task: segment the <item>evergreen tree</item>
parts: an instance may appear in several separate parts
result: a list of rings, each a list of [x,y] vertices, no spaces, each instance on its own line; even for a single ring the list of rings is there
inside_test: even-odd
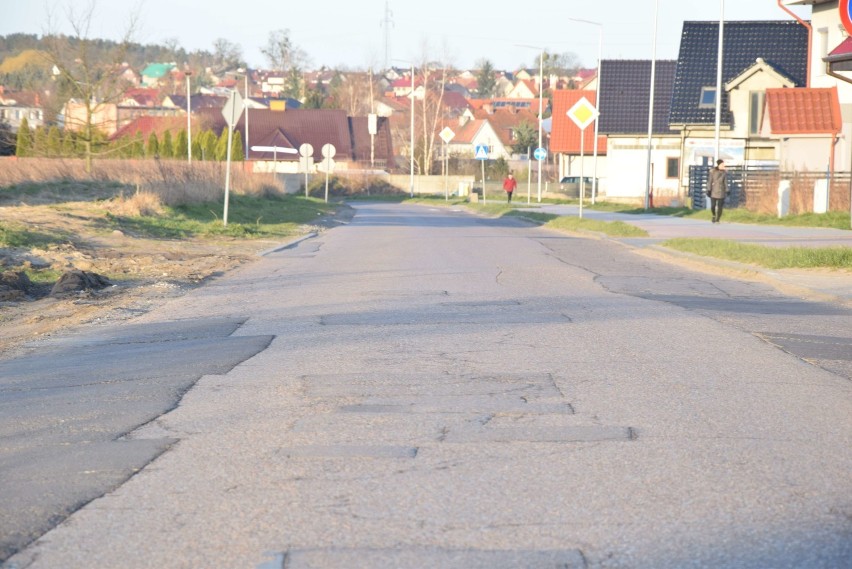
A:
[[[192,141],[192,156],[194,161],[199,161],[203,160],[203,150],[201,138],[203,137],[203,133],[199,133]]]
[[[61,156],[61,134],[59,128],[55,125],[50,127],[47,133],[46,147],[47,155],[48,156],[53,158]]]
[[[488,99],[494,96],[497,84],[495,73],[492,63],[486,59],[478,61],[479,70],[476,74],[477,84],[477,91],[479,99]]]
[[[47,128],[43,126],[40,126],[35,129],[33,137],[33,155],[42,157],[47,155]]]
[[[73,134],[69,129],[65,129],[62,140],[61,147],[61,156],[70,158],[76,156],[75,147],[75,142]]]
[[[235,133],[233,137],[232,144],[232,152],[231,157],[233,162],[240,162],[245,160],[244,152],[244,148],[242,142],[242,137]]]
[[[178,159],[183,159],[187,157],[188,153],[188,143],[186,130],[182,129],[178,134],[175,140],[174,145],[174,149],[173,156]]]
[[[141,131],[137,131],[133,142],[131,147],[130,158],[142,158],[145,156],[144,139]]]
[[[160,146],[160,156],[163,158],[169,159],[174,157],[174,147],[171,132],[167,130],[164,134]]]
[[[218,161],[225,161],[227,157],[228,128],[229,127],[224,127],[219,137],[216,145],[215,158]]]
[[[216,160],[218,142],[218,138],[211,128],[204,132],[205,137],[202,144],[203,146],[204,160],[208,161],[212,161]]]
[[[148,138],[147,144],[145,150],[145,156],[148,158],[155,158],[159,157],[159,141],[155,132],[152,131]]]
[[[16,139],[16,156],[21,157],[32,156],[32,135],[26,118],[23,118],[19,127]]]

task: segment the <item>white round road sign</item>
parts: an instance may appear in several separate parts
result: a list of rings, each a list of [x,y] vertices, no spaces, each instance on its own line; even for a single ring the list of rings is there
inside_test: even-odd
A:
[[[321,152],[323,157],[330,159],[334,157],[336,153],[336,149],[334,145],[328,143],[322,146]]]
[[[299,148],[299,152],[300,156],[304,157],[308,157],[313,155],[314,151],[313,146],[308,143],[303,143]]]

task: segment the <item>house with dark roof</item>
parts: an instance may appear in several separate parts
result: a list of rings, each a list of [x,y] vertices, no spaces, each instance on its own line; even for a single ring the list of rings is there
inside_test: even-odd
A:
[[[613,198],[634,199],[644,196],[646,181],[651,64],[651,60],[603,60],[601,64],[598,84],[600,85],[598,158],[597,173],[599,180],[598,193]],[[652,187],[657,195],[666,194],[677,195],[679,189],[680,167],[680,136],[668,124],[676,61],[656,61],[655,90],[651,145],[652,173]],[[558,156],[560,176],[579,175],[581,167],[579,155],[580,131],[567,115],[568,110],[583,96],[594,105],[596,100],[594,91],[569,91],[554,91],[553,128],[551,139],[551,151]],[[585,133],[584,145],[583,174],[590,177],[594,175],[594,127],[588,126]]]
[[[372,143],[375,168],[389,169],[394,167],[393,147],[388,118],[379,117],[377,123],[377,133],[372,142],[369,132],[367,117],[348,117],[345,111],[336,109],[322,109],[270,110],[260,109],[250,111],[248,145],[245,140],[245,112],[235,126],[235,132],[242,136],[247,160],[255,171],[273,171],[273,162],[278,173],[299,173],[299,156],[297,152],[271,152],[251,150],[250,146],[272,146],[298,151],[302,144],[308,143],[314,148],[313,158],[316,165],[323,159],[321,151],[324,144],[333,144],[336,150],[335,160],[338,170],[370,168]],[[218,113],[208,117],[217,121],[211,125],[215,132],[220,132],[225,126],[224,118]]]
[[[767,89],[806,87],[808,80],[808,29],[794,20],[778,21],[725,21],[722,66],[722,90],[719,94],[721,106],[720,157],[734,164],[777,163],[777,142],[761,136]],[[715,119],[719,22],[684,22],[672,97],[669,121],[670,127],[681,134],[684,148],[682,158],[685,165],[711,164],[715,153]]]

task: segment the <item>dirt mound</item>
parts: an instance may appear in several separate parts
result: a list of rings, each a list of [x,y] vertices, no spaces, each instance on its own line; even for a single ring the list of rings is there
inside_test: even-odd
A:
[[[78,270],[72,270],[64,273],[50,291],[50,296],[60,296],[71,293],[90,290],[99,290],[113,285],[108,279],[99,274]]]
[[[34,289],[33,284],[25,272],[9,271],[0,272],[0,301],[20,300],[29,294]]]

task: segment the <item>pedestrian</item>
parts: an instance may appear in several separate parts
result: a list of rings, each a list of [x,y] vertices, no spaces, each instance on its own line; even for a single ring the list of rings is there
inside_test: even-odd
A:
[[[508,200],[507,203],[511,203],[514,190],[517,188],[517,182],[513,175],[510,171],[508,175],[504,180],[503,185],[503,189],[507,192],[507,196]]]
[[[723,211],[724,201],[728,193],[728,182],[726,165],[722,159],[718,159],[714,168],[710,170],[707,188],[707,195],[710,199],[712,220],[713,223],[719,223]]]

